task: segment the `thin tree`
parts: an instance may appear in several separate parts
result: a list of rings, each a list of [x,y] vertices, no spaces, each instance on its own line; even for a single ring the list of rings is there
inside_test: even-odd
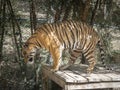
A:
[[[91,0],[86,0],[84,4],[83,14],[82,12],[81,16],[81,20],[85,22],[87,21],[87,19],[89,12]]]
[[[36,0],[31,0],[29,1],[30,11],[30,20],[31,32],[31,36],[33,34],[36,29],[37,22],[36,13],[36,6],[35,8],[36,4]],[[35,79],[34,78],[35,82],[34,89],[37,90],[39,90],[39,82],[38,78],[39,80],[39,75],[37,74],[37,70],[34,69]]]
[[[36,16],[36,11],[35,7],[36,3],[35,5],[36,0],[31,0],[29,1],[30,9],[30,22],[31,30],[31,34],[35,33],[34,32],[34,30],[36,30],[37,21]]]
[[[101,0],[97,0],[94,8],[92,12],[92,14],[90,22],[91,26],[93,26],[93,24],[96,14],[97,10]]]
[[[5,0],[7,1],[8,9],[10,13],[11,18],[10,16],[11,20],[13,29],[13,33],[16,46],[18,58],[18,60],[21,60],[21,52],[22,44],[21,46],[22,40],[21,30],[16,19],[12,6],[10,0]],[[15,31],[16,33],[16,29],[15,26],[16,24],[19,34],[20,38],[19,36],[19,44],[17,38]]]
[[[6,9],[6,0],[1,0],[1,6],[0,7],[1,11],[0,14],[1,12],[0,19],[0,28],[1,34],[0,47],[0,60],[2,60],[2,58],[3,54],[2,56],[3,44],[4,38],[5,26],[6,14],[5,15]],[[2,9],[3,7],[3,11]]]
[[[71,3],[72,5],[72,1],[68,1],[70,2],[63,2],[65,3],[64,8],[64,15],[62,21],[64,21],[68,19],[70,15],[70,12],[72,8]],[[67,5],[66,6],[66,4],[67,4]]]

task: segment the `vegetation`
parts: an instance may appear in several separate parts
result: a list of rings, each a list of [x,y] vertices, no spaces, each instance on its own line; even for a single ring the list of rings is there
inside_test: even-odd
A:
[[[62,21],[71,19],[74,20],[83,21],[88,23],[94,27],[101,36],[102,40],[103,39],[106,56],[108,63],[120,63],[119,59],[120,57],[120,45],[119,47],[120,41],[119,42],[120,34],[120,1],[118,0],[0,0],[0,89],[3,90],[7,89],[8,90],[42,90],[41,82],[41,75],[40,71],[41,63],[51,63],[51,61],[49,61],[50,57],[50,56],[47,51],[41,50],[37,52],[41,52],[36,55],[36,63],[34,66],[27,68],[24,64],[21,52],[21,50],[23,43],[27,40],[30,35],[34,33],[35,28],[39,25],[45,23],[49,23]],[[69,53],[64,53],[67,54]],[[83,58],[84,60],[84,55]]]

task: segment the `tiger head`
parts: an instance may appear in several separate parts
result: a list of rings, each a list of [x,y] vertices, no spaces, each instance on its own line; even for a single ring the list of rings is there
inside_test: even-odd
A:
[[[36,47],[35,45],[31,43],[32,44],[28,43],[25,43],[22,49],[22,55],[24,59],[24,62],[27,64],[33,64],[34,62],[34,57],[36,53],[37,48]]]

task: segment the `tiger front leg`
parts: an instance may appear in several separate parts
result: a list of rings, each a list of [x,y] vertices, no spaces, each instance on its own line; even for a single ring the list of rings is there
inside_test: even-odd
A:
[[[53,61],[53,65],[51,71],[56,72],[54,71],[58,71],[61,63],[62,57],[61,59],[62,55],[61,51],[58,51],[61,49],[53,49],[55,50],[51,53],[52,55]]]
[[[60,58],[53,56],[56,58],[54,59],[53,57],[53,67],[52,65],[51,71],[55,72],[58,71],[60,66],[61,60]]]

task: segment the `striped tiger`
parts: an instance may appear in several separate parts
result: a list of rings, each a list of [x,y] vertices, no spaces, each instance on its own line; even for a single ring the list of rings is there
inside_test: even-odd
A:
[[[44,48],[49,51],[52,56],[53,60],[53,65],[51,70],[54,71],[60,70],[59,69],[62,58],[62,54],[63,50],[68,49],[70,50],[70,55],[71,55],[70,59],[68,63],[65,67],[67,67],[74,63],[77,57],[79,57],[81,53],[85,56],[89,63],[89,67],[87,68],[87,72],[90,73],[92,72],[96,63],[96,61],[94,57],[94,52],[97,44],[100,45],[100,51],[102,52],[103,50],[101,46],[101,41],[99,36],[95,30],[90,26],[83,22],[74,21],[70,20],[71,21],[66,21],[49,24],[45,24],[39,27],[31,37],[26,41],[22,51],[23,52],[24,60],[27,64],[30,63],[34,62],[34,57],[37,49],[42,48]],[[102,59],[103,60],[104,58],[103,53],[101,53]]]

